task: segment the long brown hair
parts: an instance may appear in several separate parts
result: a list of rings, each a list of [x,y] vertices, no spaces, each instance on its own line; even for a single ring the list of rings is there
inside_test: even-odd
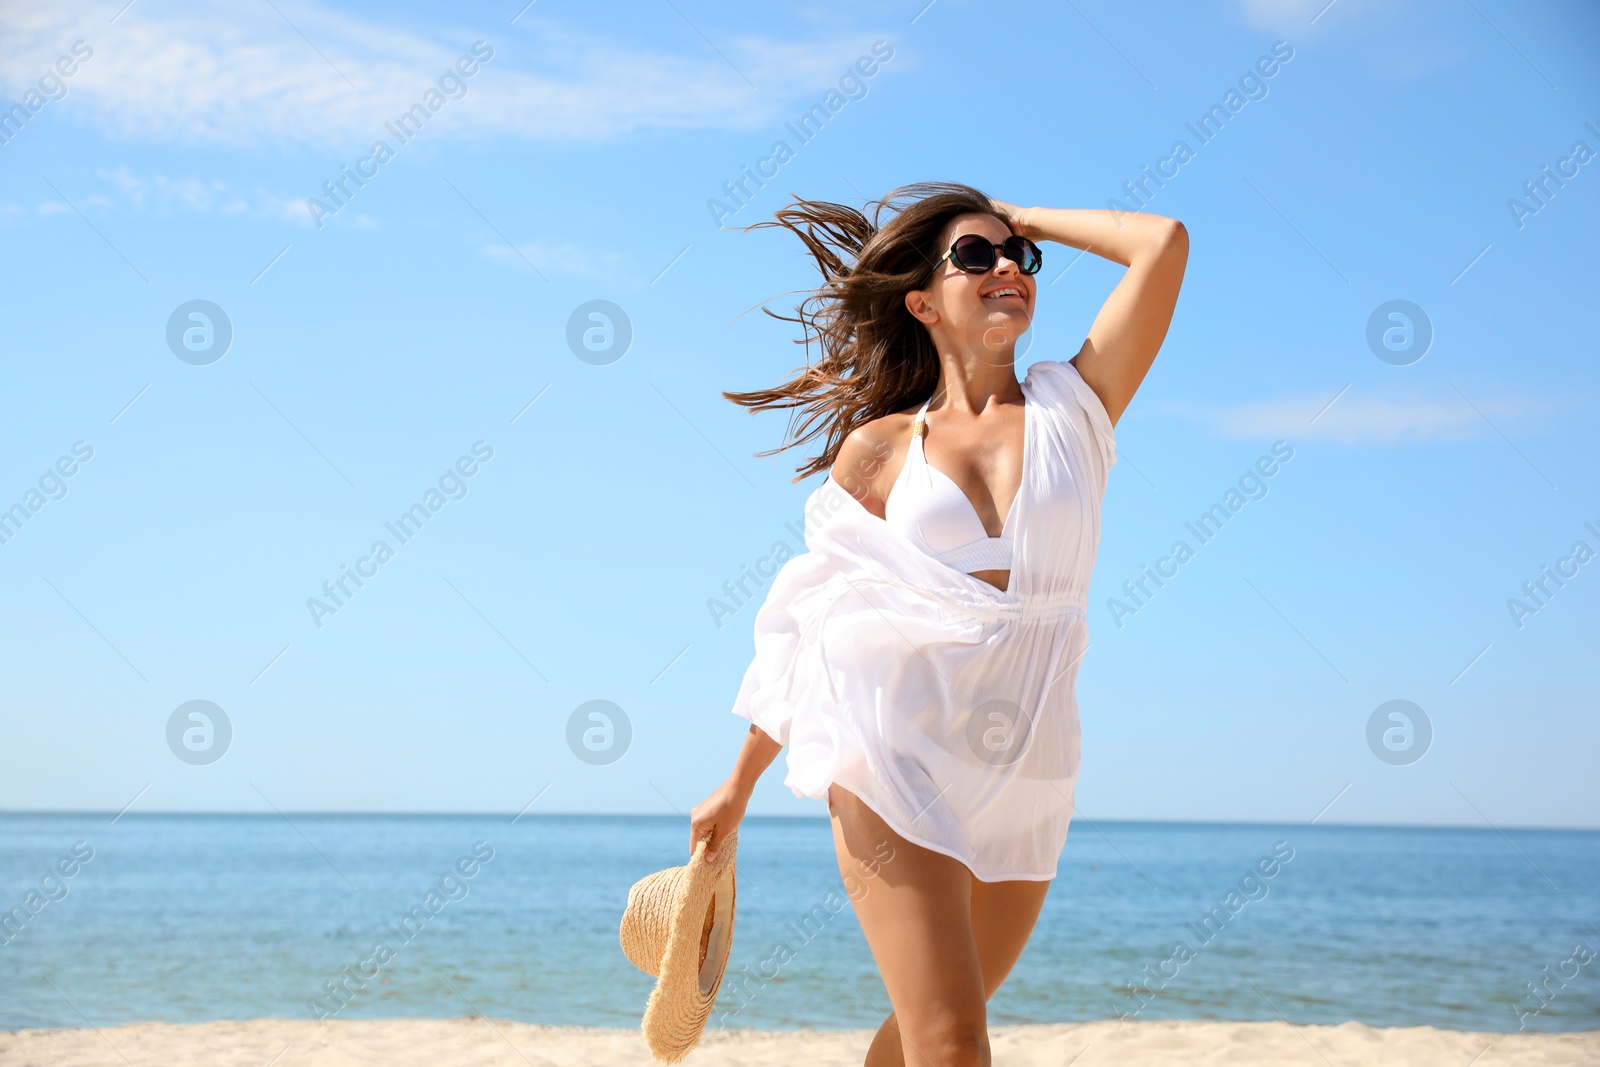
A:
[[[784,444],[756,455],[771,455],[824,436],[823,451],[797,468],[796,481],[831,467],[844,440],[855,427],[932,397],[941,371],[936,350],[926,329],[904,306],[905,293],[926,285],[942,252],[934,247],[947,223],[959,214],[982,213],[1007,221],[988,196],[960,183],[923,182],[902,186],[870,204],[873,218],[844,204],[800,199],[776,212],[773,220],[755,223],[743,229],[782,227],[795,233],[805,244],[823,276],[823,283],[796,306],[795,317],[761,309],[774,318],[800,324],[809,362],[783,385],[744,392],[723,391],[724,398],[755,411],[776,408],[799,408]],[[820,360],[809,360],[812,339],[822,348]],[[886,209],[893,217],[880,223]]]

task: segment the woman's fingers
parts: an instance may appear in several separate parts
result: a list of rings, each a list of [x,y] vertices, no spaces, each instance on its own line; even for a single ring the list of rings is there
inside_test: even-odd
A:
[[[689,851],[692,856],[699,842],[707,837],[712,835],[712,841],[708,848],[708,857],[717,842],[715,835],[716,825],[715,821],[708,819],[703,821],[692,822],[691,829]]]
[[[730,797],[728,787],[724,786],[691,812],[690,816],[691,824],[689,850],[691,858],[702,839],[707,841],[706,860],[713,860],[727,837],[735,832],[743,814],[743,803],[736,797]]]

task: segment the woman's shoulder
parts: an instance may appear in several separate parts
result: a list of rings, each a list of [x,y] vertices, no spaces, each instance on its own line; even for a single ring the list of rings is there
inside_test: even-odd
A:
[[[887,414],[864,422],[851,429],[842,441],[829,475],[830,479],[839,484],[871,512],[882,517],[889,489],[903,464],[918,405],[912,405],[904,410]]]
[[[904,409],[862,422],[853,428],[846,436],[841,446],[839,458],[843,460],[848,452],[876,453],[884,446],[903,448],[910,435],[913,421],[920,405],[913,403]]]

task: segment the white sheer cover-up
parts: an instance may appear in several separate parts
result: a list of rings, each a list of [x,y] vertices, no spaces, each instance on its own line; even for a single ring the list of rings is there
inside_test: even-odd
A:
[[[907,840],[960,860],[982,881],[1054,879],[1073,810],[1081,737],[1074,682],[1088,642],[1087,593],[1098,545],[1101,501],[1116,456],[1113,427],[1101,401],[1068,361],[1037,361],[1021,382],[1025,400],[1023,476],[1018,493],[1013,563],[1006,592],[938,561],[864,506],[829,476],[805,504],[805,551],[779,569],[754,620],[755,650],[732,709],[788,748],[785,784],[798,796],[825,799],[830,782],[852,791]]]

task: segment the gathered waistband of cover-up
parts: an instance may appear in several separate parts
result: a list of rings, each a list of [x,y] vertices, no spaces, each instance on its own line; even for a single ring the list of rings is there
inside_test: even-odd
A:
[[[963,613],[971,616],[971,621],[978,624],[1057,621],[1086,617],[1086,602],[1065,594],[1028,594],[1005,600],[992,600],[983,604],[962,604]],[[831,672],[826,667],[828,661],[825,630],[828,617],[844,596],[869,585],[903,589],[930,599],[937,599],[937,593],[911,583],[888,577],[862,576],[854,579],[842,578],[844,584],[827,595],[811,626],[832,698],[837,701],[839,697]],[[792,689],[795,663],[791,660],[786,696]]]

